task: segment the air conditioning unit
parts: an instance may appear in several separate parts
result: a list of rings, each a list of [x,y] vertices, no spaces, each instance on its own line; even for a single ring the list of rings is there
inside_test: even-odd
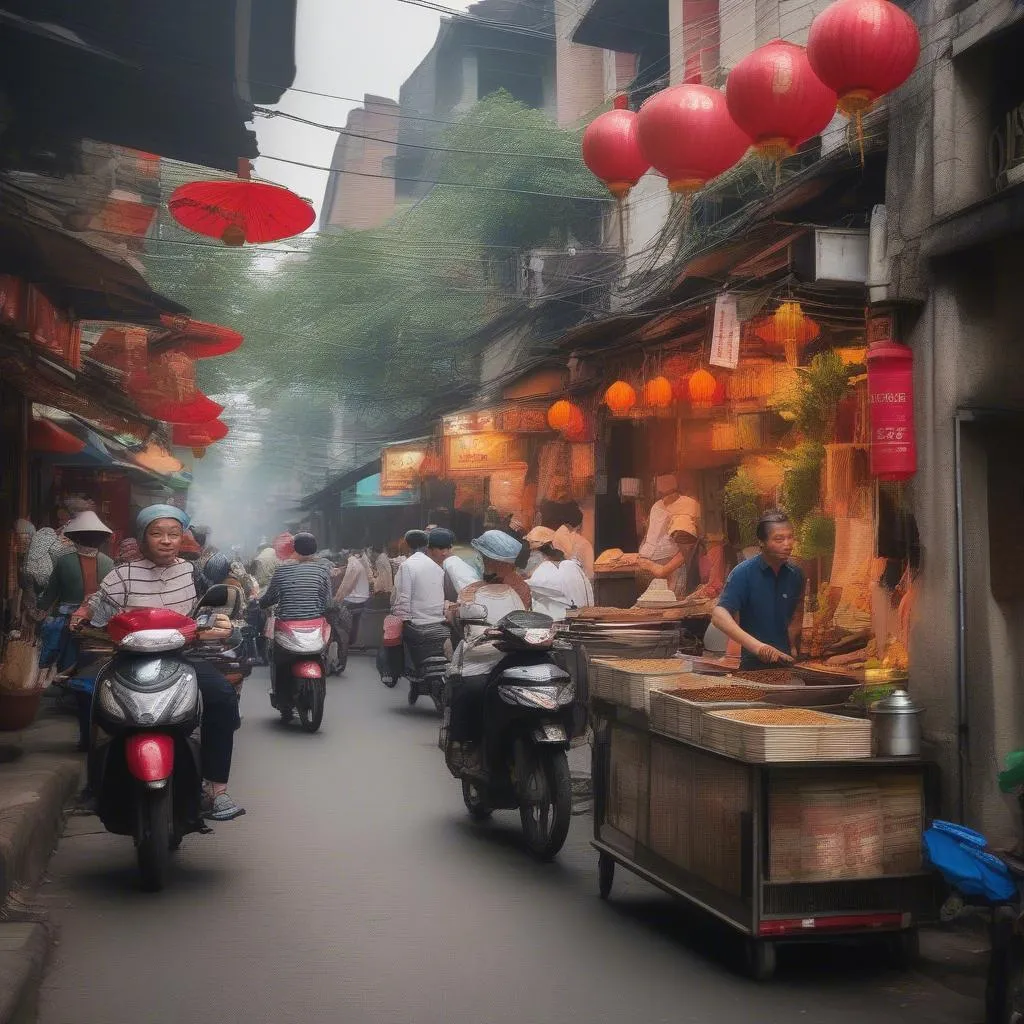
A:
[[[796,242],[793,247],[794,270],[803,280],[826,283],[866,284],[869,276],[869,230],[863,229],[819,228],[809,232]]]

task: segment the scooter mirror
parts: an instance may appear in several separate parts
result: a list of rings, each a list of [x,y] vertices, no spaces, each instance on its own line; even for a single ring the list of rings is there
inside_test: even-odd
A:
[[[459,615],[460,621],[464,624],[486,624],[488,620],[488,612],[486,607],[478,603],[467,603],[459,606]]]
[[[230,595],[227,586],[223,584],[217,584],[208,589],[200,601],[198,607],[219,607],[228,604]]]

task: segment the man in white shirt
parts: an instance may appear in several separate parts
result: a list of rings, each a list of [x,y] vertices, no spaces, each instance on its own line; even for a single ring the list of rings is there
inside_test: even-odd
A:
[[[433,625],[444,622],[444,569],[427,552],[429,535],[423,530],[412,530],[404,536],[411,553],[399,569],[394,581],[392,604],[392,613],[414,627]]]
[[[663,565],[677,554],[677,547],[671,536],[669,525],[671,518],[676,515],[689,515],[699,524],[701,513],[700,505],[695,498],[681,494],[676,474],[667,474],[656,477],[657,499],[651,508],[645,538],[639,549],[639,556]]]
[[[345,574],[335,593],[335,599],[343,602],[351,614],[350,645],[355,643],[362,614],[365,606],[370,597],[370,587],[368,574],[363,560],[358,553],[352,552],[348,558]]]

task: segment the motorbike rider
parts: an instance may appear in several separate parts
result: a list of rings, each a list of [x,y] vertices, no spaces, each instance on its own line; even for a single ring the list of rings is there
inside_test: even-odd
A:
[[[143,509],[137,517],[137,532],[143,558],[116,567],[101,581],[100,592],[109,603],[119,608],[167,608],[186,615],[191,614],[204,588],[203,575],[178,554],[190,520],[182,510],[170,505],[156,504]],[[218,670],[202,659],[188,658],[195,670],[203,705],[201,732],[201,754],[204,783],[203,812],[205,817],[218,821],[228,821],[245,814],[245,809],[236,803],[227,791],[235,733],[240,724],[238,698],[233,688]],[[204,639],[227,639],[233,630],[227,616],[217,615],[211,629],[203,633]]]
[[[441,563],[450,552],[453,541],[451,531],[441,528],[435,528],[429,532],[414,530],[407,533],[404,539],[412,552],[396,574],[392,608],[392,613],[403,621],[403,637],[411,649],[415,650],[437,632],[437,626],[445,624],[444,570]]]
[[[488,681],[487,675],[462,677],[460,685],[452,690],[450,701],[450,722],[453,757],[468,772],[480,767],[480,753],[477,741],[482,733],[483,700]],[[477,590],[486,585],[500,583],[510,586],[521,600],[526,611],[532,607],[530,588],[514,568],[522,549],[522,542],[500,530],[488,530],[472,542],[472,546],[483,557],[484,579],[464,589],[460,597],[461,601],[470,602]]]
[[[286,621],[298,621],[326,618],[332,594],[331,573],[322,560],[316,557],[318,547],[316,538],[310,533],[300,533],[294,536],[294,558],[280,563],[274,572],[267,589],[258,602],[263,609],[277,604],[277,618]],[[273,679],[292,654],[275,646]]]

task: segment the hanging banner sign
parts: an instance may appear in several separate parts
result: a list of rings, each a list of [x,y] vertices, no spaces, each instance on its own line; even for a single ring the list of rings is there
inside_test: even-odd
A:
[[[380,491],[382,495],[396,494],[413,488],[418,484],[420,470],[426,456],[426,447],[421,445],[395,446],[383,448],[381,455],[381,476]]]
[[[711,351],[709,361],[711,365],[734,370],[739,363],[741,331],[736,299],[727,293],[722,293],[717,297],[715,307]]]
[[[519,461],[519,453],[516,439],[513,435],[494,433],[481,433],[446,438],[446,465],[449,474],[481,474],[507,468],[511,463]]]
[[[458,413],[443,417],[443,434],[447,437],[454,437],[478,433],[492,432],[498,429],[497,419],[494,412],[489,410],[480,410]]]

